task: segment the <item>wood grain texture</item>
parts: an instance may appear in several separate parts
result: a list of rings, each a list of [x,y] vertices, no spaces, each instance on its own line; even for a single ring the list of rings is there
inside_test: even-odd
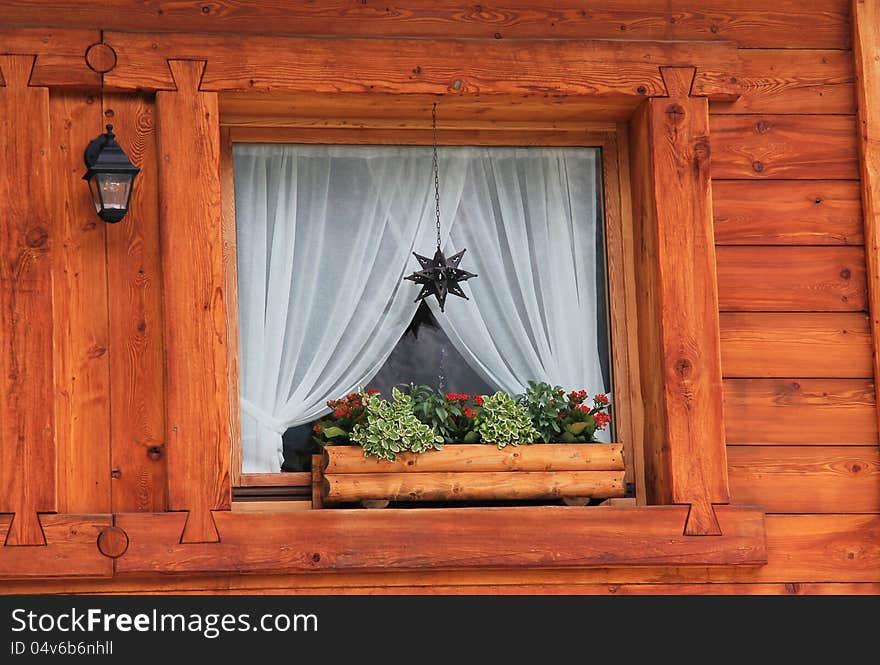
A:
[[[714,178],[747,179],[858,179],[858,158],[855,120],[852,116],[820,115],[738,115],[734,116],[714,115],[710,123],[712,135],[712,174]]]
[[[728,502],[724,441],[718,308],[718,296],[715,280],[705,278],[714,274],[715,260],[709,168],[709,123],[707,100],[688,97],[693,70],[661,68],[670,97],[648,100],[644,115],[633,122],[645,122],[647,143],[639,145],[635,136],[631,143],[648,152],[647,182],[640,185],[645,191],[634,192],[634,207],[639,208],[636,196],[646,196],[652,213],[641,217],[641,242],[653,236],[641,250],[649,258],[656,303],[649,314],[657,317],[655,348],[643,351],[659,357],[659,374],[650,375],[651,368],[641,368],[651,382],[662,382],[662,394],[655,389],[654,406],[665,421],[665,437],[655,442],[657,462],[668,467],[667,478],[672,503],[691,503],[687,534],[718,534],[711,504]],[[656,488],[652,494],[661,496],[664,490]],[[642,172],[635,180],[646,177]]]
[[[875,380],[880,380],[880,55],[880,4],[875,0],[853,0],[852,6],[854,29],[854,56],[857,79],[858,115],[858,139],[860,159],[861,190],[865,224],[865,236],[869,305],[874,343],[874,370]]]
[[[60,515],[44,514],[39,516],[46,543],[41,547],[0,547],[0,579],[55,578],[65,578],[64,583],[70,583],[70,578],[83,577],[110,577],[113,572],[112,561],[101,554],[96,546],[99,532],[111,525],[111,517],[106,515]],[[0,515],[0,538],[9,541],[10,515]],[[0,589],[5,589],[7,582],[2,582]]]
[[[763,584],[786,585],[793,592],[835,583],[841,589],[864,584],[875,584],[880,563],[880,516],[858,514],[796,515],[766,515],[767,547],[767,564],[758,566],[654,566],[576,567],[569,569],[544,569],[535,567],[389,571],[334,571],[285,574],[257,573],[252,574],[226,573],[211,575],[122,575],[113,580],[84,580],[7,582],[0,589],[0,593],[98,592],[109,593],[216,591],[226,592],[323,589],[330,594],[342,589],[402,589],[422,586],[425,593],[438,586],[457,587],[464,593],[477,593],[481,587],[512,584],[563,589],[586,584],[620,585],[631,584],[652,584],[675,590],[679,584],[715,584],[742,585]]]
[[[119,56],[116,68],[104,75],[104,84],[110,88],[167,90],[175,88],[165,60],[204,60],[208,62],[199,88],[204,91],[245,91],[452,94],[572,94],[617,99],[632,98],[636,100],[665,93],[657,66],[697,66],[699,72],[693,86],[707,97],[729,98],[739,93],[739,85],[728,80],[736,75],[738,53],[734,43],[724,42],[520,41],[427,40],[423,39],[333,39],[152,34],[104,32],[104,40]]]
[[[0,513],[14,513],[14,518],[5,540],[5,545],[40,545],[45,543],[37,513],[56,510],[54,419],[52,281],[50,252],[52,225],[52,185],[49,102],[48,88],[27,87],[34,60],[33,56],[0,56],[0,70],[6,86],[0,88],[0,174],[0,220],[0,342],[0,461]]]
[[[739,81],[743,94],[733,102],[716,102],[710,105],[711,114],[852,114],[856,112],[852,55],[844,50],[740,49]]]
[[[724,395],[727,412],[731,414],[725,423],[728,444],[808,444],[812,445],[835,444],[876,445],[878,440],[874,383],[861,379],[725,379],[724,384]]]
[[[453,33],[462,38],[499,39],[555,38],[560,39],[608,38],[690,40],[732,40],[747,48],[848,48],[851,42],[848,0],[814,0],[807,4],[799,0],[782,0],[771,5],[740,0],[673,0],[652,5],[641,0],[611,0],[591,7],[575,1],[531,0],[508,0],[490,5],[475,5],[464,0],[403,0],[392,5],[336,0],[326,0],[318,4],[305,0],[218,0],[207,5],[201,0],[179,0],[171,4],[132,3],[128,0],[79,0],[74,7],[58,0],[5,0],[4,24],[19,26],[45,25],[127,31],[218,32],[245,34],[305,34],[335,36],[389,36],[442,37]],[[43,11],[33,11],[36,3]]]
[[[633,223],[633,241],[635,262],[635,296],[633,300],[637,309],[639,376],[643,421],[644,501],[649,504],[668,504],[672,502],[668,454],[662,444],[667,436],[664,403],[661,357],[656,351],[660,346],[660,303],[657,287],[658,278],[657,267],[656,213],[653,205],[654,179],[652,162],[649,149],[650,131],[648,120],[648,106],[646,102],[636,110],[628,129],[629,162],[631,173],[631,204]]]
[[[164,306],[166,440],[168,447],[168,509],[189,512],[181,542],[216,542],[218,538],[211,510],[229,510],[231,499],[231,453],[225,291],[219,157],[219,116],[216,93],[203,93],[198,90],[205,63],[190,61],[170,61],[169,66],[178,90],[156,94],[159,135],[159,210]]]
[[[377,128],[402,130],[407,129],[430,129],[431,108],[438,99],[436,95],[418,94],[397,95],[386,93],[291,93],[228,92],[220,94],[221,124],[232,128],[265,127],[328,129]],[[447,129],[468,130],[488,129],[580,130],[597,123],[607,123],[627,119],[641,99],[606,99],[595,97],[548,95],[446,95],[439,102],[438,128],[445,133]]]
[[[34,29],[0,29],[0,54],[26,54],[38,56],[29,75],[31,86],[72,87],[99,87],[101,83],[101,76],[87,66],[84,55],[89,46],[101,41],[100,31],[94,30],[57,30],[47,29],[41,20]],[[3,26],[9,26],[7,19],[7,7],[3,7]],[[45,20],[46,15],[30,6],[30,11]]]
[[[158,201],[158,166],[156,142],[156,112],[154,102],[139,94],[103,93],[104,115],[113,122],[117,139],[129,157],[141,170],[135,182],[129,211],[123,222],[107,227],[107,272],[110,288],[109,305],[111,352],[112,469],[118,470],[112,481],[112,512],[154,512],[166,509],[167,460],[165,442],[163,327]]]
[[[872,341],[868,318],[864,313],[776,313],[726,312],[721,314],[721,336],[722,368],[725,378],[764,378],[798,376],[802,377],[873,378]]]
[[[185,516],[178,513],[119,515],[116,524],[128,533],[130,542],[127,554],[116,561],[118,574],[233,572],[245,565],[252,572],[443,568],[504,567],[563,567],[617,564],[714,565],[760,564],[766,560],[763,512],[749,507],[719,506],[716,513],[724,535],[708,538],[682,535],[688,511],[686,506],[662,506],[627,508],[605,507],[557,507],[477,508],[455,509],[317,510],[280,513],[242,513],[225,511],[214,513],[221,541],[216,544],[181,544],[179,538]]]
[[[724,311],[864,311],[867,306],[867,292],[864,249],[859,247],[746,247],[723,246],[717,248],[717,271],[720,309]]]
[[[412,501],[556,499],[564,497],[595,497],[600,498],[621,497],[625,496],[624,473],[623,469],[615,471],[428,472],[325,474],[322,504],[327,504],[371,500]]]
[[[790,180],[760,181],[713,180],[713,205],[715,225],[715,240],[717,245],[860,245],[864,243],[864,232],[859,183],[855,181]]]
[[[880,454],[876,446],[728,446],[728,457],[731,501],[760,505],[770,513],[880,513]]]
[[[85,170],[83,153],[87,144],[99,134],[102,121],[100,98],[87,93],[57,90],[50,94],[51,153],[53,162],[53,229],[55,253],[52,284],[57,476],[57,511],[64,513],[110,513],[110,395],[105,224],[96,214],[89,190],[81,178]],[[38,361],[31,358],[28,365]]]
[[[440,451],[428,451],[422,454],[400,453],[394,462],[365,456],[360,446],[325,446],[323,452],[322,467],[325,474],[445,472],[556,471],[615,471],[624,469],[623,448],[622,444],[539,444],[500,448],[481,444],[448,444]]]

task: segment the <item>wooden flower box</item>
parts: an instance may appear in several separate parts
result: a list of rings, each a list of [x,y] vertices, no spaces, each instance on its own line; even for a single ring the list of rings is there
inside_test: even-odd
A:
[[[588,499],[623,497],[625,493],[623,448],[621,444],[580,443],[576,444],[537,444],[507,447],[500,450],[490,445],[451,444],[438,451],[400,454],[394,462],[365,457],[359,446],[326,446],[315,482],[316,504],[328,507],[356,503],[370,507],[381,507],[391,501],[456,501],[560,499],[572,504],[586,503]]]

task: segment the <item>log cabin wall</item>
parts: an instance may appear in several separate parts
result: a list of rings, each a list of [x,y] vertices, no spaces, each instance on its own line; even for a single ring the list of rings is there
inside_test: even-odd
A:
[[[2,583],[2,591],[157,591],[512,593],[880,593],[880,455],[862,203],[850,0],[778,0],[645,1],[612,0],[596,5],[545,0],[501,0],[498,4],[404,0],[393,5],[347,0],[315,5],[308,2],[211,2],[140,3],[126,1],[63,3],[50,0],[1,1],[3,27],[34,28],[34,38],[63,29],[79,31],[81,43],[100,42],[100,30],[297,34],[311,36],[731,40],[738,44],[744,93],[737,101],[710,104],[711,161],[730,501],[766,507],[768,565],[743,569],[653,567],[579,570],[460,571],[200,577]],[[51,92],[44,122],[33,120],[32,142],[48,141],[52,173],[80,174],[80,148],[107,122],[113,122],[127,152],[145,169],[136,187],[133,208],[123,224],[105,227],[90,214],[87,187],[55,186],[51,211],[52,311],[34,300],[42,325],[52,326],[56,492],[36,509],[65,513],[154,512],[167,508],[162,300],[155,98],[143,94]],[[16,85],[18,61],[0,59],[7,87]],[[0,53],[27,53],[27,45],[5,43],[0,34]],[[27,394],[45,399],[47,387],[36,385]],[[0,474],[0,480],[15,488],[24,481]],[[17,538],[37,537],[24,526],[14,532]],[[34,338],[35,354],[47,340]]]

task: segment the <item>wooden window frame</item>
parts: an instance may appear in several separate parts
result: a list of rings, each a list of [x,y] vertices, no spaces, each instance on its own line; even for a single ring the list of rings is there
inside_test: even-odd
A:
[[[620,169],[620,162],[627,163],[627,125],[610,123],[588,123],[555,129],[531,122],[516,122],[499,117],[486,126],[470,120],[467,127],[438,125],[443,145],[579,147],[599,148],[601,152],[603,218],[606,256],[606,284],[616,441],[623,444],[626,463],[625,482],[633,487],[637,503],[644,503],[645,495],[639,414],[636,410],[638,377],[637,341],[631,332],[637,329],[634,301],[635,281],[630,210],[628,195],[630,186],[628,169]],[[315,128],[315,119],[293,115],[274,117],[260,108],[275,106],[271,97],[256,101],[232,95],[227,113],[223,95],[220,100],[221,159],[220,164],[223,193],[223,232],[226,248],[227,329],[230,376],[233,396],[239,394],[240,361],[238,347],[236,231],[232,145],[241,143],[385,145],[431,145],[432,136],[426,122],[433,99],[421,98],[422,117],[405,117],[393,112],[394,100],[383,99],[397,127],[389,131],[387,119],[363,117],[363,109],[377,104],[372,100],[353,100],[343,107],[346,116],[334,119],[323,114],[323,126]],[[240,408],[235,404],[238,416],[233,413],[232,487],[245,496],[284,494],[283,488],[312,487],[311,473],[243,473],[240,428]],[[473,116],[479,116],[479,105],[474,103]],[[406,113],[411,113],[414,105],[409,99]],[[319,107],[320,97],[311,102]]]
[[[30,76],[7,78],[1,93],[14,103],[26,88],[92,88],[120,94],[156,93],[159,236],[162,262],[168,512],[38,516],[27,492],[14,495],[5,509],[15,515],[14,524],[41,525],[46,547],[5,547],[5,562],[20,575],[45,576],[193,573],[286,573],[467,568],[762,565],[768,557],[763,509],[729,504],[720,379],[720,353],[709,174],[708,100],[731,101],[739,95],[738,51],[731,42],[318,38],[102,31],[99,48],[109,68],[98,74],[86,65],[80,43],[93,44],[97,36],[65,31],[58,45],[34,31],[21,31],[14,52],[35,54]],[[227,282],[230,262],[229,239],[223,233],[219,96],[272,94],[294,106],[311,97],[352,101],[379,93],[404,100],[441,95],[446,108],[479,100],[488,111],[480,120],[491,127],[493,113],[503,106],[509,122],[540,124],[553,135],[568,127],[583,130],[585,120],[629,126],[616,130],[622,169],[631,175],[640,401],[644,414],[645,505],[622,507],[545,507],[278,511],[269,506],[246,512],[232,511],[232,442],[237,405],[229,378]],[[43,501],[51,493],[36,480],[28,485]],[[6,62],[6,69],[25,72],[28,68]],[[392,123],[384,129],[399,134],[404,129]],[[58,561],[77,561],[61,571]],[[464,117],[460,128],[475,129]]]

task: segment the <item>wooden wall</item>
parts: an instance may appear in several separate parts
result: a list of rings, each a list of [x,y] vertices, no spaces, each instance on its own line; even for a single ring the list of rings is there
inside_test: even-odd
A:
[[[761,568],[731,571],[685,568],[499,572],[459,571],[353,575],[265,576],[63,583],[4,583],[7,590],[133,591],[138,590],[355,592],[648,593],[873,593],[880,591],[880,457],[860,184],[850,0],[709,0],[567,2],[504,0],[492,6],[456,1],[403,0],[392,7],[356,0],[324,2],[320,12],[306,0],[282,3],[265,0],[246,10],[236,2],[176,2],[157,12],[155,4],[123,1],[68,3],[5,0],[5,23],[21,26],[119,30],[263,32],[268,24],[280,33],[326,35],[510,38],[723,39],[739,43],[745,92],[738,101],[710,105],[710,132],[727,446],[731,502],[766,506],[769,564]],[[76,169],[81,144],[115,113],[125,148],[148,164],[126,223],[112,227],[81,225],[84,190],[70,193],[76,210],[58,210],[54,235],[56,308],[54,312],[56,415],[59,511],[151,511],[165,508],[164,426],[159,240],[157,230],[155,113],[152,99],[106,94],[102,106],[86,95],[66,93],[49,97],[54,167]],[[103,268],[84,260],[84,255],[106,257]],[[70,158],[62,147],[69,139],[76,147]]]

